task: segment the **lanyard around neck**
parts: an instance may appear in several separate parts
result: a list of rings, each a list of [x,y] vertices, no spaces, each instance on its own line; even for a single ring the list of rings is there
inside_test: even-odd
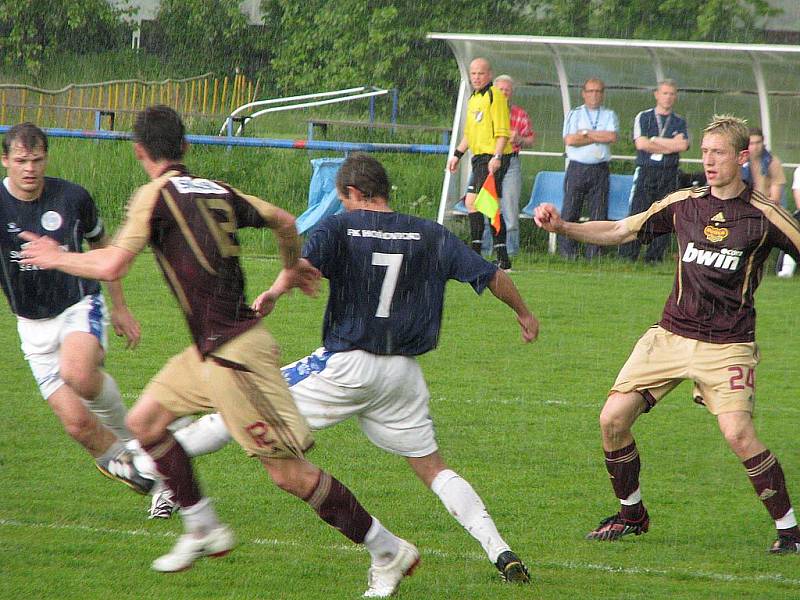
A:
[[[663,137],[666,132],[672,117],[672,112],[667,116],[662,125],[661,120],[661,115],[658,114],[657,111],[654,111],[659,132],[659,137]]]
[[[596,117],[593,122],[588,108],[584,105],[583,107],[588,121],[592,129],[592,130],[596,130],[599,122],[600,116],[600,107],[596,111]]]

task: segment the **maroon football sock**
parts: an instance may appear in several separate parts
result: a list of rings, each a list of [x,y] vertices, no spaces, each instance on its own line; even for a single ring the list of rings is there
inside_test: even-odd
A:
[[[777,459],[769,450],[765,451],[743,462],[750,480],[757,494],[764,504],[773,520],[777,520],[785,516],[791,507],[791,504],[785,482],[783,471]]]
[[[199,487],[194,475],[190,460],[184,449],[175,439],[170,432],[165,437],[151,445],[143,445],[144,450],[152,457],[165,484],[173,491],[176,500],[182,508],[187,508],[199,502],[201,498]]]
[[[372,523],[372,517],[362,506],[349,489],[326,472],[322,471],[316,487],[306,502],[315,510],[322,520],[335,528],[352,541],[356,543],[362,543]]]
[[[782,537],[787,537],[792,539],[796,541],[800,541],[800,528],[796,525],[792,527],[784,529],[778,529],[778,534]]]
[[[623,501],[636,491],[639,487],[640,457],[634,441],[631,444],[621,449],[605,452],[605,463],[616,497]],[[642,502],[632,505],[622,505],[620,513],[623,518],[634,521],[641,519],[644,514],[644,507]]]

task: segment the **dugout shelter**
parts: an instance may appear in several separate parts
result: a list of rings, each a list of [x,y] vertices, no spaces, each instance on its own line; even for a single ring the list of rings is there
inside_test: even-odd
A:
[[[429,33],[428,39],[448,45],[453,52],[461,77],[455,108],[450,145],[450,154],[462,137],[467,99],[471,93],[468,74],[469,62],[476,57],[485,57],[491,62],[494,75],[509,74],[516,80],[514,102],[523,107],[531,118],[538,136],[534,148],[521,151],[524,184],[521,205],[526,204],[534,176],[539,170],[564,170],[562,130],[564,116],[573,107],[582,104],[580,90],[586,78],[598,76],[606,83],[605,105],[618,113],[620,121],[620,141],[613,146],[612,171],[633,174],[635,153],[631,137],[633,119],[638,112],[654,106],[653,91],[657,82],[667,78],[675,80],[679,88],[679,98],[674,111],[688,119],[691,147],[682,157],[682,170],[701,171],[699,145],[702,129],[714,114],[734,114],[763,129],[768,148],[779,156],[787,169],[787,180],[791,183],[791,170],[800,162],[800,46],[695,42],[447,33]],[[446,224],[465,189],[469,172],[469,161],[464,160],[455,175],[445,171],[437,221]]]

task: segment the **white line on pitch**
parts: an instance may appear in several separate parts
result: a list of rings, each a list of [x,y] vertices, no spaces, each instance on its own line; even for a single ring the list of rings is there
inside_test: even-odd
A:
[[[743,575],[676,569],[656,569],[645,567],[619,567],[611,565],[570,561],[560,563],[556,562],[538,560],[535,564],[540,569],[593,571],[629,575],[642,575],[679,578],[707,579],[735,583],[760,583],[769,582],[800,587],[800,579],[788,578],[780,574]],[[0,519],[0,526],[36,529],[50,529],[159,538],[175,538],[176,534],[172,532],[153,532],[142,529],[123,530],[74,524],[44,523],[27,523],[10,519]],[[475,553],[453,554],[442,550],[423,548],[421,554],[448,559],[467,559],[475,561],[485,560],[485,555]],[[282,547],[301,547],[309,545],[301,541],[258,538],[253,538],[249,543],[260,545]],[[363,552],[362,547],[352,544],[324,545],[324,549],[350,552]]]
[[[538,399],[517,396],[501,398],[486,397],[476,398],[464,398],[441,396],[435,396],[431,398],[431,403],[457,403],[461,405],[482,405],[486,404],[497,405],[520,405],[520,404],[577,409],[595,409],[599,412],[603,405],[605,398],[600,399],[593,403],[582,401],[575,401],[564,398]],[[766,406],[762,404],[757,409],[759,413],[782,414],[800,414],[800,408],[788,406]],[[657,407],[657,411],[682,409],[692,405],[691,399],[681,398],[676,397],[677,402],[663,401]],[[697,410],[705,411],[701,407],[697,406]]]

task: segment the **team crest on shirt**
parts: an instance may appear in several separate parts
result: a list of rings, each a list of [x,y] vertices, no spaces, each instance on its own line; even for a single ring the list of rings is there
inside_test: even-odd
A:
[[[707,225],[704,229],[704,233],[707,240],[714,243],[722,241],[727,238],[729,234],[729,230],[726,228],[713,225]]]
[[[63,224],[63,220],[62,216],[58,213],[54,211],[47,211],[42,215],[41,220],[41,224],[44,229],[48,231],[55,231],[59,229]]]
[[[474,111],[474,118],[477,123],[480,123],[482,120],[484,115],[483,111],[477,110],[478,111]]]

